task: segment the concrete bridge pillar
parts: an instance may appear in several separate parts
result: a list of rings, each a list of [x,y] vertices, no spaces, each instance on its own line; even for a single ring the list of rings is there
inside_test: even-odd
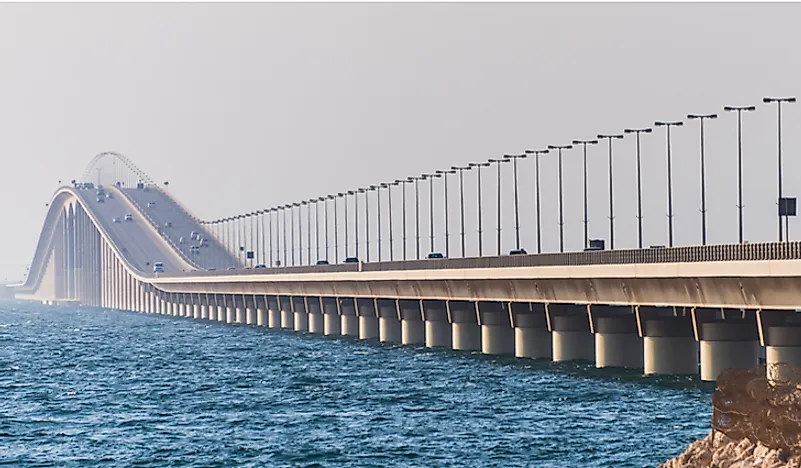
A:
[[[513,355],[515,351],[514,330],[511,325],[508,302],[488,302],[482,301],[478,303],[478,315],[481,328],[481,333],[482,353],[490,355]]]
[[[355,300],[352,298],[338,298],[341,323],[341,335],[344,336],[358,337],[359,333],[358,318],[356,314]]]
[[[356,299],[356,312],[358,317],[359,339],[366,340],[377,339],[379,336],[379,327],[377,314],[374,299],[358,298],[360,299]]]
[[[321,300],[319,297],[305,297],[306,308],[308,315],[308,332],[312,334],[324,334],[325,330],[324,317],[322,309]]]
[[[294,316],[294,331],[299,332],[307,332],[308,328],[308,314],[306,310],[304,297],[300,296],[295,296],[291,298]]]
[[[377,299],[376,304],[378,316],[379,332],[379,341],[383,343],[401,343],[401,325],[398,310],[397,301],[388,299]]]
[[[673,307],[640,306],[635,309],[638,322],[638,328],[643,339],[644,371],[645,375],[694,375],[698,373],[699,356],[698,345],[694,337],[691,317],[678,315]]]
[[[424,344],[426,340],[425,335],[425,329],[420,301],[414,300],[398,300],[398,306],[400,310],[401,322],[401,336],[402,344],[409,345]]]
[[[595,361],[595,342],[590,330],[589,314],[586,305],[560,304],[548,304],[547,308],[549,316],[549,322],[552,335],[553,357],[553,362],[572,361]]]
[[[257,321],[257,307],[256,300],[255,296],[251,295],[247,295],[243,296],[245,308],[245,325],[256,325]]]
[[[728,319],[712,319],[702,320],[699,314],[703,309],[698,308],[694,311],[695,323],[695,328],[700,345],[701,380],[708,381],[715,381],[720,373],[725,369],[730,368],[745,370],[755,367],[759,365],[759,345],[756,318],[752,312],[748,318]]]
[[[279,303],[278,296],[267,296],[268,316],[268,327],[272,329],[281,328],[281,316],[280,307]]]
[[[467,351],[481,351],[481,329],[479,325],[477,312],[476,303],[465,301],[448,301],[449,320],[451,324],[452,338],[452,347],[454,350]]]
[[[281,320],[280,325],[282,329],[287,329],[294,330],[294,314],[289,296],[279,296],[278,301],[279,301],[280,313]]]
[[[761,310],[757,312],[757,319],[760,325],[760,342],[765,348],[767,376],[770,381],[777,382],[792,382],[796,377],[793,367],[801,368],[801,319],[795,311]]]
[[[246,324],[246,311],[245,296],[241,295],[233,295],[235,307],[235,324]]]
[[[546,305],[542,303],[524,303],[514,302],[510,304],[512,325],[514,328],[515,356],[520,358],[541,359],[552,360],[552,337],[548,327],[548,321],[546,317]]]
[[[642,338],[638,334],[637,322],[632,306],[627,306],[590,305],[590,323],[595,341],[595,359],[597,368],[612,367],[618,367],[642,369],[644,365]]]
[[[254,305],[256,308],[256,325],[260,327],[264,327],[268,326],[267,308],[266,299],[264,296],[256,295],[258,296],[254,296]]]
[[[205,293],[200,295],[198,295],[200,307],[200,318],[203,320],[208,320],[209,313],[208,308],[209,310],[208,303],[208,297]]]
[[[226,304],[225,295],[215,294],[215,303],[217,307],[216,318],[218,322],[225,322],[227,317],[226,316],[227,307]]]
[[[451,326],[448,320],[446,301],[428,300],[421,301],[421,304],[425,326],[425,342],[427,348],[441,347],[452,348],[452,337]]]
[[[200,295],[195,294],[191,294],[187,296],[192,305],[192,318],[196,320],[200,320],[201,318]]]
[[[233,295],[223,295],[224,299],[225,307],[225,324],[231,324],[235,323],[236,317],[236,303]]]
[[[207,317],[209,321],[217,321],[217,312],[218,308],[215,294],[208,294],[207,297]]]
[[[338,300],[337,298],[323,298],[321,299],[324,316],[324,335],[329,336],[341,336],[341,320],[339,315]]]

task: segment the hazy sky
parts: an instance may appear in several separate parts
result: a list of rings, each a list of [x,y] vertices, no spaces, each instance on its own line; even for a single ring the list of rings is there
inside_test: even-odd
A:
[[[720,118],[707,124],[707,173],[708,233],[710,243],[736,242],[736,117],[722,112],[722,105],[757,104],[758,111],[744,116],[746,238],[755,241],[776,238],[776,108],[760,103],[764,95],[797,95],[801,81],[801,31],[797,26],[799,4],[187,4],[0,4],[0,150],[2,154],[0,278],[18,279],[32,257],[48,202],[59,181],[79,177],[88,161],[100,151],[121,151],[157,180],[170,180],[172,193],[198,216],[207,219],[268,207],[545,146],[683,117],[688,113],[719,112]],[[675,230],[676,244],[700,244],[699,134],[697,121],[674,131]],[[666,244],[665,134],[662,128],[642,139],[645,244]],[[616,246],[636,247],[636,185],[634,137],[629,136],[615,145]],[[570,251],[583,245],[580,151],[565,152],[565,243]],[[606,146],[590,149],[590,237],[608,237]],[[798,196],[801,107],[789,104],[784,113],[785,195]],[[543,158],[543,242],[546,250],[558,249],[555,157]],[[534,251],[532,160],[520,163],[523,247]],[[484,171],[485,249],[494,251],[495,169]],[[468,253],[475,250],[475,173],[466,174]],[[504,251],[513,248],[512,203],[504,207]],[[451,240],[458,242],[458,203],[452,190]],[[511,166],[503,166],[505,200],[511,203]],[[792,220],[790,236],[801,237],[798,220]],[[421,184],[422,203],[427,204],[427,185]]]

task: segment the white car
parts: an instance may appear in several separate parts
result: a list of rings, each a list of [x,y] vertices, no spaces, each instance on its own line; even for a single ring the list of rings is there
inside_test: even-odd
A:
[[[113,223],[121,223],[121,218],[119,217],[114,217],[113,219]]]
[[[133,219],[132,214],[126,214],[124,217],[125,221],[133,221]]]
[[[155,262],[153,265],[153,269],[154,273],[164,273],[164,266],[162,262]]]

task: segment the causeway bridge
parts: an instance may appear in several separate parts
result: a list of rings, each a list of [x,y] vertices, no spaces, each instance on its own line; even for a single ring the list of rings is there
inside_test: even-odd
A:
[[[15,286],[16,298],[56,304],[68,303],[231,324],[290,329],[303,333],[348,336],[360,339],[558,361],[589,360],[599,367],[641,368],[645,374],[687,374],[713,381],[724,368],[751,368],[760,362],[801,364],[801,271],[801,242],[788,241],[764,243],[605,250],[450,258],[367,261],[353,256],[343,263],[313,262],[313,257],[329,259],[329,227],[343,229],[339,222],[329,223],[326,198],[325,251],[321,253],[319,211],[315,211],[316,248],[312,241],[311,200],[307,206],[308,226],[292,220],[292,254],[307,255],[305,265],[287,266],[286,212],[283,224],[283,253],[279,230],[272,227],[274,209],[253,213],[250,224],[236,219],[201,221],[170,195],[165,184],[156,183],[125,157],[115,153],[102,153],[92,161],[82,179],[57,189],[51,200],[26,281]]]

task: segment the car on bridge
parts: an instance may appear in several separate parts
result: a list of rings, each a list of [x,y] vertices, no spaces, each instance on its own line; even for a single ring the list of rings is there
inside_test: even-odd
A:
[[[164,227],[167,228],[172,228],[173,225],[171,221],[169,221],[165,223]]]
[[[190,253],[195,254],[199,254],[199,252],[200,250],[198,246],[194,245],[190,247]]]
[[[199,242],[199,246],[202,247],[208,247],[209,245],[207,239],[203,238],[200,238]]]
[[[190,234],[190,239],[192,240],[196,240],[198,237],[199,239],[199,234],[195,231],[191,231]]]
[[[442,253],[438,252],[432,252],[427,255],[428,260],[429,259],[443,259],[444,257],[444,255]]]
[[[154,273],[164,273],[165,270],[162,262],[155,262],[153,265],[153,269]]]
[[[155,208],[156,206],[156,202],[148,202],[147,204],[147,208]]]
[[[356,257],[347,257],[344,261],[344,263],[359,263],[359,259]]]
[[[124,216],[124,220],[127,221],[133,221],[133,219],[132,214],[129,213]]]
[[[105,201],[105,197],[101,196],[98,196],[97,198],[97,202],[100,203],[104,203]]]
[[[121,223],[121,217],[117,216],[118,217],[114,217],[112,221],[114,222],[112,223]]]
[[[316,261],[316,265],[329,265],[329,264],[328,260],[321,260],[323,259]]]
[[[262,264],[259,264],[255,265],[254,269],[266,269],[266,265]]]
[[[511,250],[509,255],[527,255],[527,251],[526,250],[521,248],[522,249],[517,249]]]
[[[109,199],[115,198],[113,196],[113,193],[109,192],[106,193],[106,198]]]

